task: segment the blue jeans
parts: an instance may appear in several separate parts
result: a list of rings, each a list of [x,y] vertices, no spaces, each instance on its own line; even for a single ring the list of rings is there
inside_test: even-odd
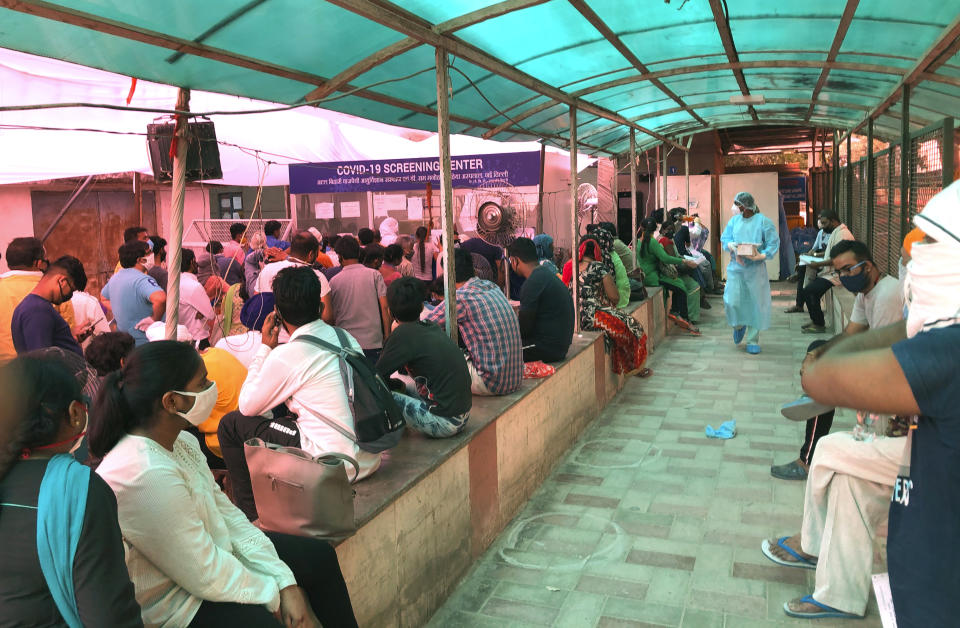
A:
[[[409,427],[426,435],[433,438],[441,438],[453,436],[462,431],[469,417],[469,412],[455,417],[443,417],[432,413],[426,401],[399,393],[393,392],[393,396],[401,410],[405,420]]]

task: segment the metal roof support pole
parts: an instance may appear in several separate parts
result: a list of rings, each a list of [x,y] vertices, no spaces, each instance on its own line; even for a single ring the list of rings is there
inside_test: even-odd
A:
[[[571,261],[572,279],[571,284],[574,309],[574,332],[579,334],[580,330],[579,276],[578,243],[579,237],[579,226],[577,206],[577,110],[575,106],[570,106],[569,110],[570,174],[571,232]]]
[[[450,153],[448,59],[447,51],[437,46],[436,51],[436,77],[437,99],[438,136],[439,146],[441,220],[443,233],[442,256],[445,274],[445,294],[444,305],[448,333],[453,341],[457,343],[456,287],[454,253],[454,225],[452,203],[453,198]]]
[[[663,151],[662,182],[662,196],[664,213],[665,220],[668,212],[668,153],[667,148],[664,144]]]
[[[177,340],[178,315],[180,296],[180,274],[182,254],[183,222],[184,198],[185,194],[188,140],[188,119],[179,114],[176,118],[174,137],[176,144],[173,166],[171,209],[171,226],[169,242],[168,264],[169,272],[166,290],[166,313],[165,336],[166,340]],[[189,112],[190,89],[180,87],[175,110]]]
[[[954,175],[954,121],[952,117],[946,117],[943,121],[943,137],[940,148],[941,152],[942,184],[944,188],[948,187],[953,181]]]
[[[839,161],[838,138],[839,133],[835,129],[833,138],[832,157],[832,162],[833,170],[831,179],[832,189],[832,209],[839,217]]]
[[[685,193],[684,215],[689,215],[690,199],[690,184],[689,161],[689,149],[692,144],[693,137],[692,135],[688,138],[687,145],[688,150],[684,152],[685,183],[686,192]]]
[[[872,118],[868,120],[867,131],[867,141],[868,147],[866,159],[866,179],[867,197],[866,201],[867,219],[867,235],[862,240],[866,242],[871,253],[873,252],[873,235],[875,204],[875,189],[876,185],[875,174],[875,163],[873,153],[873,144],[874,122]]]
[[[655,200],[655,204],[654,211],[662,206],[660,199],[660,186],[659,182],[660,172],[660,161],[661,145],[658,144],[656,148],[655,161],[655,169],[653,181]],[[648,182],[649,180],[649,170],[648,172]]]
[[[901,242],[903,238],[910,228],[909,202],[911,166],[912,156],[910,137],[910,96],[911,88],[907,83],[902,86],[902,98],[900,180],[900,234],[893,242]]]
[[[846,196],[846,219],[843,221],[849,226],[853,221],[852,219],[854,210],[853,205],[853,169],[852,148],[851,135],[847,135],[846,142],[847,165],[846,188],[845,192]]]
[[[630,176],[631,182],[630,186],[631,198],[631,223],[632,227],[631,236],[631,246],[633,253],[635,259],[636,257],[637,229],[637,210],[638,212],[636,193],[637,195],[636,148],[636,142],[635,131],[632,127],[630,130],[630,149],[629,153],[630,163]]]

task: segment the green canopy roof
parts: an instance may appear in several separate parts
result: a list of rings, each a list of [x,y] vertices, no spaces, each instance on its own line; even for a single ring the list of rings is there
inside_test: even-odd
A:
[[[711,128],[782,123],[851,130],[873,117],[877,137],[898,138],[901,126],[900,87],[911,85],[910,124],[916,129],[960,111],[960,0],[808,0],[792,3],[763,0],[442,0],[219,0],[215,2],[136,0],[4,0],[0,14],[0,46],[60,59],[162,83],[291,104],[323,100],[321,106],[383,122],[436,131],[435,46],[441,46],[451,54],[451,131],[507,140],[541,137],[563,144],[569,132],[568,106],[578,106],[578,134],[584,150],[617,154],[629,149],[629,126],[636,127],[639,148]],[[730,103],[730,97],[762,94],[766,104],[749,107]]]

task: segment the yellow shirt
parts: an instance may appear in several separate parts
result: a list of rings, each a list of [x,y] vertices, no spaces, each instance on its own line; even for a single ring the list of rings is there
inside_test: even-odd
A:
[[[33,291],[42,276],[40,271],[10,271],[0,276],[0,365],[14,359],[17,355],[14,347],[11,328],[13,313],[15,309],[24,298]]]
[[[224,415],[238,409],[240,390],[247,376],[247,370],[239,360],[226,350],[213,347],[200,354],[207,369],[208,379],[216,383],[218,392],[216,405],[208,418],[198,426],[198,430],[205,435],[205,441],[208,448],[215,454],[222,457],[217,434],[218,425]]]

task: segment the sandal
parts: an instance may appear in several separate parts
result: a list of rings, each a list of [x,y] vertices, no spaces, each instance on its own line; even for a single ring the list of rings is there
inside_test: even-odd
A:
[[[802,597],[783,604],[785,614],[792,617],[810,619],[833,618],[862,619],[863,616],[843,611],[818,602],[810,595]],[[797,603],[804,603],[811,604],[820,610],[814,611],[795,611],[790,608],[790,602]]]
[[[762,553],[770,560],[778,565],[790,567],[797,567],[816,570],[817,562],[803,557],[793,549],[786,545],[785,541],[791,537],[785,536],[777,539],[777,546],[796,559],[795,561],[789,561],[778,557],[771,552],[772,547],[768,539],[764,539],[761,545]]]
[[[653,370],[649,368],[644,367],[635,372],[634,376],[641,378],[647,378],[653,375]]]

